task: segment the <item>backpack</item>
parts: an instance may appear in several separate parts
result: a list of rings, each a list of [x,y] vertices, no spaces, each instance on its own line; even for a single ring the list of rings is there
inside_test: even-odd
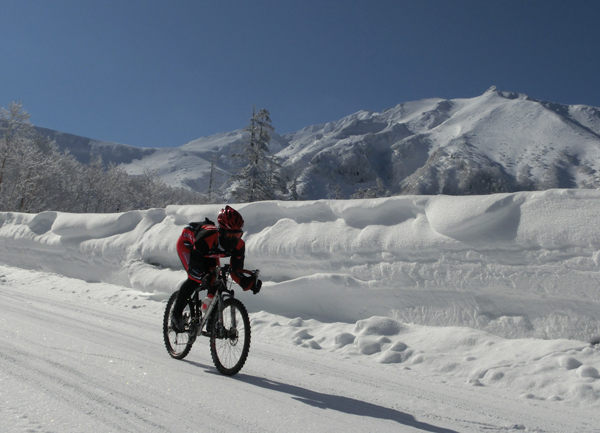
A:
[[[201,239],[206,236],[213,233],[218,230],[214,222],[205,217],[204,222],[192,222],[188,224],[187,228],[194,232],[195,240]]]

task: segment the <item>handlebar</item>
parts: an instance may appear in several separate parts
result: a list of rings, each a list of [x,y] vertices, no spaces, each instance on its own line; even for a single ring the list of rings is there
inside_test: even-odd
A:
[[[216,277],[216,281],[220,281],[223,285],[218,289],[220,293],[221,292],[226,292],[233,296],[233,290],[228,290],[227,286],[231,287],[232,281],[228,280],[228,275],[230,275],[233,269],[231,267],[229,263],[224,265],[215,267],[214,271]],[[257,279],[260,272],[258,269],[253,271],[244,269],[240,269],[235,271],[247,274],[255,275]]]
[[[230,264],[225,264],[222,266],[217,266],[214,271],[217,276],[218,277],[226,275],[231,273],[232,271]],[[239,272],[254,275],[258,277],[260,270],[256,269],[257,270],[252,270],[240,269]]]

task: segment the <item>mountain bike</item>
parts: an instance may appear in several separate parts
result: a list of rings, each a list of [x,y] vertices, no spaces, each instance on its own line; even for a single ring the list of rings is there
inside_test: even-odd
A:
[[[200,297],[200,291],[204,290],[201,284],[193,293],[184,309],[183,314],[185,325],[185,332],[177,333],[171,327],[170,320],[171,312],[178,295],[178,291],[173,293],[167,303],[163,321],[163,332],[165,345],[170,356],[176,359],[183,359],[188,355],[197,337],[205,336],[210,338],[210,349],[213,362],[218,371],[222,374],[230,376],[239,372],[245,363],[249,353],[251,335],[249,315],[245,307],[240,300],[234,297],[234,292],[231,288],[232,282],[230,274],[231,269],[228,264],[215,269],[217,290],[214,299],[203,318],[201,310],[202,301]],[[243,273],[258,275],[259,270],[253,271],[242,270]]]

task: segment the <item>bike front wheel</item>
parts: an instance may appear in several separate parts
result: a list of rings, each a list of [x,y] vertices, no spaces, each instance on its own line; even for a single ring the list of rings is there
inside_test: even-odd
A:
[[[189,332],[179,333],[175,332],[171,327],[170,318],[172,309],[178,296],[179,291],[175,291],[171,296],[167,303],[163,319],[163,333],[165,346],[170,356],[176,359],[183,359],[188,355],[195,340],[195,335],[191,336]],[[183,315],[186,325],[186,329],[189,329],[190,320],[193,316],[190,303],[188,303],[183,311]]]
[[[223,308],[222,323],[220,323],[217,310],[213,314],[210,341],[211,355],[215,366],[220,373],[230,376],[239,372],[245,363],[249,353],[251,336],[249,315],[244,305],[238,299],[232,298],[228,298],[223,303]]]

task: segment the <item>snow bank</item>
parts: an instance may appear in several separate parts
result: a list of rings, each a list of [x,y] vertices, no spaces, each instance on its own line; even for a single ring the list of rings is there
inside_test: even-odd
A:
[[[436,196],[404,196],[366,200],[252,203],[237,206],[246,221],[247,269],[260,268],[265,284],[260,296],[244,295],[244,302],[254,311],[264,310],[282,316],[311,318],[325,322],[354,322],[378,315],[421,325],[468,326],[509,338],[525,337],[587,339],[599,332],[600,280],[598,269],[600,258],[600,192],[589,190],[553,190],[538,192],[462,197]],[[175,242],[186,222],[215,217],[222,205],[178,206],[119,214],[70,214],[50,211],[35,215],[0,212],[0,262],[19,267],[48,271],[91,281],[111,282],[165,297],[186,278],[175,252]]]
[[[325,352],[330,356],[387,369],[398,374],[398,369],[420,372],[428,378],[439,381],[462,381],[468,386],[502,388],[516,392],[520,398],[531,400],[565,401],[582,405],[598,405],[600,401],[600,372],[600,349],[573,340],[561,340],[505,339],[476,330],[462,327],[433,328],[399,322],[387,317],[372,317],[352,324],[338,323],[322,323],[315,320],[291,319],[263,312],[252,315],[252,330],[264,340],[287,342],[307,349]]]

